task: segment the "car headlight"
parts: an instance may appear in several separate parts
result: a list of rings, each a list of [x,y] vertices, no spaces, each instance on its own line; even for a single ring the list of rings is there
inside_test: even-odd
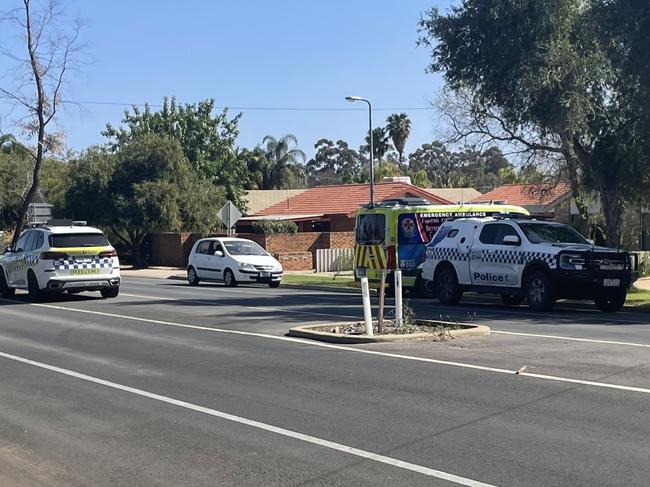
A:
[[[567,270],[582,270],[585,263],[585,259],[582,255],[578,254],[561,254],[559,261],[560,268]]]
[[[244,270],[255,271],[255,268],[252,264],[248,263],[239,263],[239,268],[240,270]]]

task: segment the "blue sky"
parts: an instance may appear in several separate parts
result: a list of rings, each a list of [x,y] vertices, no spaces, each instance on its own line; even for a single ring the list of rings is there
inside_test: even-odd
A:
[[[86,25],[81,35],[87,44],[85,53],[93,61],[84,67],[81,75],[73,75],[64,97],[69,100],[160,104],[164,95],[175,95],[180,102],[192,102],[214,97],[217,105],[236,107],[295,107],[360,108],[366,105],[347,103],[345,95],[359,95],[370,98],[376,108],[426,107],[441,87],[441,76],[424,73],[430,52],[415,45],[419,14],[434,5],[447,7],[447,0],[409,0],[405,1],[375,0],[311,2],[307,1],[197,1],[113,0],[109,1],[61,0],[68,13],[82,18]],[[320,138],[345,139],[355,148],[361,143],[367,126],[367,111],[273,111],[243,110],[238,145],[246,148],[259,144],[265,135],[295,134],[303,150],[312,156],[313,144]],[[73,149],[82,149],[91,144],[104,142],[100,132],[108,121],[118,125],[125,106],[84,105],[83,109],[67,106],[58,119],[67,132],[67,145]],[[432,111],[408,111],[412,124],[412,134],[407,144],[407,152],[434,138],[440,127]],[[12,118],[7,115],[7,105],[0,102],[3,130],[10,131]],[[373,114],[375,125],[382,123],[390,112],[376,110]],[[0,71],[7,71],[7,60],[0,60]],[[0,87],[12,81],[0,77]],[[10,2],[18,5],[17,0],[4,0],[3,6]]]

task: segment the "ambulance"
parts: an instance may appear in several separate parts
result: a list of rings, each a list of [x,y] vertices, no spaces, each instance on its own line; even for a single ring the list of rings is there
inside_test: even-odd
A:
[[[404,288],[422,295],[425,291],[425,282],[421,277],[421,267],[425,258],[425,248],[443,222],[451,218],[466,217],[485,217],[510,214],[529,215],[527,210],[519,206],[496,204],[433,205],[424,199],[414,198],[387,199],[374,207],[362,206],[357,212],[355,231],[354,266],[355,281],[367,276],[370,282],[380,282],[382,273],[398,269],[402,271]],[[388,279],[389,293],[391,292],[392,279]]]

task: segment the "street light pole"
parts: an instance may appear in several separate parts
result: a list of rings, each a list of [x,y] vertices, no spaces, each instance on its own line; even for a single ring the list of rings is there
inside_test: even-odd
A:
[[[370,200],[369,205],[371,208],[374,207],[374,156],[373,143],[372,120],[372,106],[370,101],[364,98],[356,96],[347,96],[345,99],[350,102],[362,101],[368,104],[369,135],[370,161],[369,173],[370,181]]]

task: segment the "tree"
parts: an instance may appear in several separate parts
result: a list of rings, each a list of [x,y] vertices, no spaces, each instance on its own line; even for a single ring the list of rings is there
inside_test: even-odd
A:
[[[345,184],[363,182],[367,181],[368,172],[362,158],[358,152],[350,148],[347,142],[339,139],[335,144],[332,140],[326,139],[320,139],[314,145],[316,152],[314,156],[306,165],[309,186],[314,186],[330,184]]]
[[[386,128],[395,148],[398,152],[399,158],[398,160],[400,164],[403,163],[403,154],[406,142],[410,134],[411,126],[411,122],[406,113],[402,113],[398,114],[392,114],[388,116],[386,121],[387,123]]]
[[[217,210],[225,201],[224,193],[196,173],[185,156],[178,140],[165,136],[147,134],[135,139],[128,140],[111,152],[101,148],[93,148],[72,164],[71,173],[72,180],[66,195],[68,210],[76,218],[83,218],[96,225],[109,227],[114,234],[130,248],[134,267],[144,267],[146,263],[142,254],[142,243],[148,234],[158,231],[194,231],[200,233],[207,233],[218,228]]]
[[[378,127],[373,129],[372,133],[373,139],[373,152],[375,162],[381,163],[386,153],[392,148],[387,131],[384,127]],[[365,139],[366,144],[361,147],[361,152],[369,155],[370,134],[368,134]]]
[[[24,150],[22,145],[15,143],[16,139],[11,134],[6,134],[0,137],[0,224],[3,228],[15,225],[19,212],[31,183],[33,158]]]
[[[650,113],[639,109],[639,100],[644,99],[643,75],[650,70],[647,53],[635,59],[634,52],[647,51],[650,4],[637,0],[633,9],[624,0],[525,0],[516,2],[505,0],[467,0],[444,15],[434,8],[423,17],[420,23],[420,44],[431,48],[432,56],[429,71],[443,71],[446,83],[458,99],[452,110],[445,110],[459,138],[486,141],[503,141],[518,145],[523,153],[536,157],[560,157],[570,179],[573,193],[583,216],[587,216],[583,195],[585,187],[591,187],[599,194],[605,214],[608,245],[617,245],[625,191],[647,177],[649,161],[644,149]],[[623,27],[611,28],[622,20]]]
[[[264,183],[262,189],[290,189],[305,187],[305,175],[304,164],[306,157],[305,153],[301,150],[297,148],[291,148],[290,144],[298,145],[297,139],[293,134],[288,134],[278,139],[269,135],[265,136],[262,143],[265,144],[264,153],[266,160],[266,164],[263,170],[263,179]]]
[[[126,110],[122,122],[126,127],[114,127],[108,123],[103,134],[111,139],[111,147],[114,151],[131,140],[136,140],[147,134],[155,134],[171,137],[179,141],[184,154],[192,166],[202,177],[211,181],[214,185],[224,187],[228,199],[243,209],[243,189],[248,178],[245,164],[237,155],[234,145],[238,134],[238,124],[241,114],[229,119],[227,108],[213,116],[215,103],[213,99],[200,101],[196,104],[178,105],[174,96],[170,99],[165,97],[160,111],[152,111],[148,104],[142,111],[136,106],[132,107],[132,113]]]
[[[18,55],[0,46],[0,53],[16,64],[16,71],[21,73],[22,84],[10,89],[0,87],[0,97],[8,100],[21,110],[23,115],[18,123],[20,129],[31,139],[35,139],[36,148],[32,148],[15,140],[11,143],[20,144],[33,161],[29,188],[23,198],[18,211],[12,245],[16,243],[24,226],[28,208],[38,190],[41,170],[46,154],[60,149],[63,133],[50,131],[49,127],[54,120],[61,102],[61,91],[68,73],[74,68],[75,55],[79,53],[78,37],[80,28],[80,23],[73,23],[68,32],[59,27],[66,19],[54,0],[50,0],[48,4],[41,8],[33,9],[31,0],[23,0],[23,5],[0,16],[0,19],[17,27],[22,31],[26,53]]]

